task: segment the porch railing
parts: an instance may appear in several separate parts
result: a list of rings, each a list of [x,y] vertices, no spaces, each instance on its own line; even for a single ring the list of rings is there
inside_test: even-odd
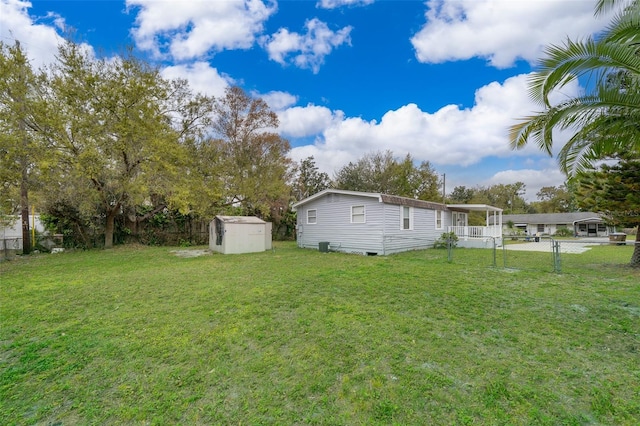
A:
[[[454,232],[456,236],[460,239],[479,239],[491,237],[496,238],[502,237],[502,229],[500,226],[493,225],[489,226],[448,226],[448,232]]]

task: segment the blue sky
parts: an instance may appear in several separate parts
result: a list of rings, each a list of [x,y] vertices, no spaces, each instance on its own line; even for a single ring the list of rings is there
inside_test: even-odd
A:
[[[521,181],[527,185],[527,199],[534,200],[539,187],[564,183],[555,160],[537,151],[534,145],[516,153],[508,149],[507,128],[519,118],[539,109],[527,97],[526,80],[546,45],[592,35],[606,26],[607,18],[593,18],[594,0],[433,0],[425,1],[363,0],[223,0],[177,1],[163,0],[40,1],[0,0],[0,39],[10,44],[19,39],[36,68],[53,60],[57,44],[66,30],[74,30],[76,40],[85,43],[98,55],[113,55],[132,45],[138,55],[159,66],[166,78],[187,78],[195,90],[219,97],[227,85],[238,85],[251,94],[263,97],[280,116],[280,133],[291,142],[294,161],[313,155],[318,166],[329,174],[370,152],[391,150],[398,158],[410,153],[416,161],[429,161],[439,173],[446,173],[447,193],[460,184],[469,187]],[[577,83],[564,88],[558,96],[578,94],[581,89]],[[562,145],[562,135],[558,135],[557,151]]]

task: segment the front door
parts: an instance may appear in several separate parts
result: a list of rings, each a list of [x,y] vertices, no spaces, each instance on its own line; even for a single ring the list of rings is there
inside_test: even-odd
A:
[[[588,227],[588,236],[597,236],[597,224],[591,224],[591,223],[587,225]]]

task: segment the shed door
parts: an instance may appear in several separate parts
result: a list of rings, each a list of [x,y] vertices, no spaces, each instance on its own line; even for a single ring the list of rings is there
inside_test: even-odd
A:
[[[215,221],[215,225],[216,245],[218,246],[222,245],[222,243],[224,232],[224,226],[223,221],[216,217]]]

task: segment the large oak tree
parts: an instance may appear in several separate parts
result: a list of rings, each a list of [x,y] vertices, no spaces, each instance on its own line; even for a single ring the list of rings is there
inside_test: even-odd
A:
[[[57,63],[53,67],[50,75],[47,119],[41,125],[52,149],[48,171],[48,193],[50,202],[66,202],[74,206],[85,216],[100,219],[104,222],[104,247],[113,247],[114,220],[126,205],[140,204],[163,188],[162,184],[177,176],[183,154],[176,129],[172,126],[170,108],[176,85],[161,78],[157,70],[132,56],[103,59],[95,59],[79,45],[70,42],[60,46]]]

